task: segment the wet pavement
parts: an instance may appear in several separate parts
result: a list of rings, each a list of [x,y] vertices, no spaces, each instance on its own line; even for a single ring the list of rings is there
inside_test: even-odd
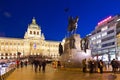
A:
[[[84,73],[82,72],[78,69],[56,69],[52,68],[52,67],[51,65],[47,65],[46,70],[45,72],[40,71],[36,72],[34,70],[32,67],[32,66],[29,65],[29,66],[21,68],[16,69],[15,71],[8,76],[6,80],[120,80],[120,74],[106,73],[101,74],[99,73],[91,73],[93,74],[88,73]]]

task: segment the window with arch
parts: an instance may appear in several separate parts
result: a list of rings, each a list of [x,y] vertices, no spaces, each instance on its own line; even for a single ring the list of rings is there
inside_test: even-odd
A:
[[[6,42],[5,45],[8,45],[8,42]]]
[[[39,35],[39,32],[37,32],[37,35]]]
[[[5,57],[5,59],[8,59],[8,57]]]
[[[8,56],[8,53],[5,53],[5,56]]]
[[[16,53],[14,53],[14,56],[16,56]]]
[[[1,59],[4,59],[2,56]]]
[[[12,53],[8,54],[11,56],[12,56]]]
[[[1,52],[1,56],[4,56],[3,52],[2,54]]]
[[[32,34],[32,31],[30,31],[30,34]]]
[[[35,34],[36,34],[35,30],[34,33]]]

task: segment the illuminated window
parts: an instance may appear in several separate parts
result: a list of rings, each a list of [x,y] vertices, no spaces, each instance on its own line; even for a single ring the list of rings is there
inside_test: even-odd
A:
[[[100,41],[102,40],[97,40],[96,44],[97,42],[97,44],[102,42]]]
[[[101,36],[102,35],[98,35],[97,38],[100,38]]]
[[[101,48],[101,45],[98,45],[98,48]]]
[[[101,31],[107,30],[108,28],[108,26],[106,26],[102,28]]]
[[[105,31],[103,34],[102,32],[102,37],[107,35],[107,33]]]
[[[94,44],[96,44],[95,40],[93,43]]]
[[[97,38],[93,37],[92,36],[91,40],[95,40]]]

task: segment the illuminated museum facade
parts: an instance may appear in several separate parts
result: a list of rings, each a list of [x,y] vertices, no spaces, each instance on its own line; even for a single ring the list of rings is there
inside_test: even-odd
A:
[[[57,58],[59,57],[58,48],[60,41],[51,41],[45,40],[45,37],[43,33],[41,33],[41,29],[39,25],[36,22],[35,18],[33,18],[32,21],[33,22],[29,25],[28,26],[27,31],[26,31],[23,39],[18,38],[14,38],[0,37],[0,59],[6,59],[17,58],[17,56],[18,52],[22,54],[20,55],[21,57],[31,55],[37,55],[48,56],[53,58]]]

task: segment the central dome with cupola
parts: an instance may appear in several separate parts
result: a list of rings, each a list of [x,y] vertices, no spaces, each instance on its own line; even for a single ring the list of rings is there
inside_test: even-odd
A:
[[[40,30],[40,27],[36,22],[35,18],[33,16],[32,22],[29,26],[30,29],[36,29]]]
[[[30,38],[35,39],[45,39],[44,36],[44,35],[45,34],[41,33],[41,29],[39,25],[36,23],[36,19],[34,17],[32,20],[32,23],[28,25],[27,33],[26,31],[24,37],[26,39],[32,39]]]

